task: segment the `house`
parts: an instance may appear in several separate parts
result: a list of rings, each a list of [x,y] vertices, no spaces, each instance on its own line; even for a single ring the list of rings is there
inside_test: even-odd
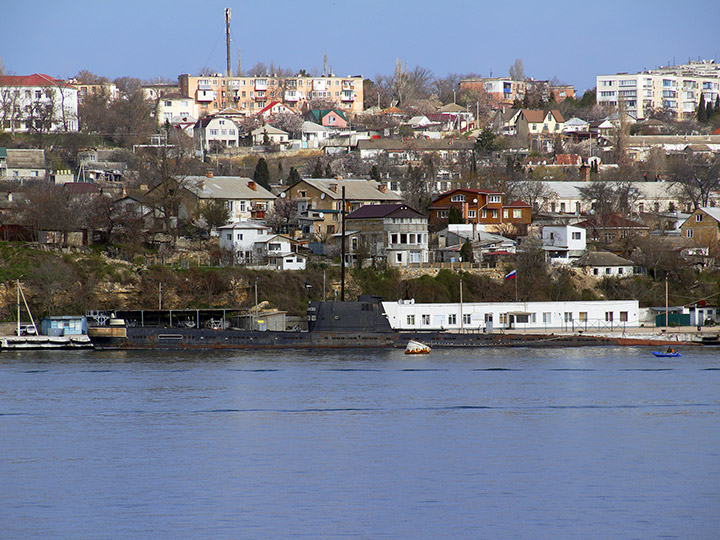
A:
[[[542,248],[546,254],[546,259],[550,262],[556,264],[569,264],[575,261],[585,253],[587,247],[586,238],[586,231],[584,228],[567,225],[549,225],[542,228]]]
[[[516,251],[516,241],[498,234],[485,231],[484,227],[473,224],[449,224],[447,228],[437,232],[438,246],[434,258],[435,262],[460,262],[460,251],[465,241],[471,241],[474,261],[479,262],[489,260],[498,256],[513,255]]]
[[[457,209],[465,222],[485,225],[487,230],[496,230],[503,224],[512,224],[524,230],[531,222],[531,206],[519,200],[507,205],[503,202],[504,194],[498,191],[459,188],[442,194],[434,199],[430,208],[430,223],[439,223],[449,219],[451,208]]]
[[[344,179],[340,178],[331,179],[303,178],[285,190],[285,196],[290,199],[299,199],[299,213],[303,216],[310,213],[313,217],[304,221],[306,226],[313,226],[314,230],[302,230],[305,234],[315,238],[322,238],[337,233],[341,227],[341,220],[343,187],[345,192],[346,211],[353,211],[365,205],[397,203],[402,202],[402,197],[387,190],[384,184],[380,184],[372,180],[358,179]]]
[[[348,126],[348,122],[347,118],[343,112],[335,109],[331,110],[312,109],[310,113],[312,121],[326,127],[340,129],[346,129]]]
[[[589,122],[576,117],[573,117],[565,122],[562,129],[563,133],[568,133],[587,132],[589,129]]]
[[[264,241],[272,236],[272,229],[259,223],[250,221],[236,221],[231,224],[223,226],[218,228],[220,244],[220,248],[233,254],[233,260],[240,263],[249,264],[259,262],[255,249],[256,243]]]
[[[266,124],[251,131],[253,145],[258,146],[264,146],[269,144],[278,145],[289,142],[289,135],[288,133],[269,124]]]
[[[303,148],[321,148],[324,146],[324,142],[330,138],[330,129],[313,122],[305,121],[302,125],[302,132],[301,136]]]
[[[94,148],[78,152],[77,157],[79,164],[77,175],[80,182],[119,182],[123,181],[129,165],[123,161],[119,161],[119,152],[115,149],[110,149]]]
[[[194,126],[193,131],[196,147],[201,153],[217,152],[224,148],[234,148],[238,147],[239,143],[240,130],[238,126],[232,119],[210,116],[199,120]]]
[[[521,109],[520,113],[517,119],[517,136],[527,143],[531,150],[542,152],[551,152],[553,148],[553,138],[557,135],[562,133],[564,124],[564,119],[558,110],[552,110],[545,112],[541,110]]]
[[[40,325],[39,332],[41,335],[56,336],[83,335],[87,335],[87,317],[79,315],[77,316],[47,316],[40,321]]]
[[[717,245],[720,238],[720,208],[710,207],[700,207],[693,212],[683,223],[680,228],[682,237],[690,240],[700,246],[707,247],[713,247]]]
[[[73,83],[37,73],[30,76],[0,75],[0,126],[3,130],[11,132],[29,132],[32,128],[41,126],[46,131],[76,132],[79,128],[78,113],[78,89]]]
[[[346,216],[346,228],[355,232],[349,239],[349,252],[356,254],[360,251],[370,258],[385,260],[391,266],[405,266],[416,263],[427,263],[429,255],[428,242],[428,218],[421,213],[402,203],[363,206]]]
[[[208,176],[191,176],[186,178],[183,184],[184,188],[191,194],[191,201],[187,208],[191,215],[197,215],[202,205],[214,200],[221,200],[226,204],[230,213],[230,221],[249,219],[264,219],[267,212],[271,211],[275,197],[271,192],[251,179],[244,177],[206,175]]]
[[[306,256],[293,251],[293,242],[289,237],[282,235],[273,235],[268,238],[257,241],[254,246],[254,253],[256,261],[266,260],[275,270],[305,270],[306,266]]]
[[[516,81],[508,77],[500,78],[479,78],[465,79],[460,81],[460,92],[467,91],[474,91],[488,98],[492,108],[495,109],[505,106],[512,106],[516,100],[522,101],[525,96],[527,90],[525,81]]]
[[[607,251],[600,251],[598,252],[587,252],[571,264],[576,267],[583,269],[587,275],[600,278],[611,277],[631,277],[633,274],[634,262]]]
[[[647,236],[649,232],[649,227],[639,222],[628,219],[616,214],[600,218],[598,215],[575,224],[575,226],[586,230],[586,236],[592,240],[607,243],[611,243],[624,238],[640,236]]]
[[[496,111],[492,121],[492,129],[496,134],[506,136],[514,136],[517,132],[517,120],[522,109],[510,108],[503,108]]]
[[[25,180],[42,180],[46,179],[46,165],[45,150],[39,149],[7,149],[0,146],[0,179],[24,181]]]
[[[357,149],[362,159],[374,159],[386,155],[394,164],[405,165],[409,162],[421,162],[424,156],[435,154],[444,161],[455,163],[470,161],[474,155],[475,143],[468,139],[442,138],[444,139],[383,139],[361,140],[357,141]]]
[[[196,122],[199,115],[199,109],[195,102],[189,98],[178,93],[174,93],[158,99],[155,114],[158,124],[162,125],[167,122],[174,126],[178,123],[189,122],[191,118]]]
[[[256,115],[267,121],[270,121],[280,114],[297,114],[291,108],[279,101],[273,101],[258,112]]]

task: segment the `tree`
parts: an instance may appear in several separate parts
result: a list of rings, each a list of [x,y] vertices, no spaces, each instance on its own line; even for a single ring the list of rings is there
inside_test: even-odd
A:
[[[517,193],[521,200],[527,203],[531,206],[531,211],[533,220],[537,216],[544,201],[550,199],[557,198],[557,194],[548,187],[548,185],[541,181],[535,180],[530,180],[523,182],[518,186]]]
[[[302,132],[303,119],[299,115],[289,112],[282,112],[277,114],[271,123],[275,127],[289,133],[292,138],[298,138]]]
[[[226,224],[227,224],[231,217],[229,207],[225,201],[218,199],[213,199],[203,205],[200,211],[200,215],[203,219],[205,223],[207,232],[209,233]]]
[[[691,204],[695,210],[700,207],[709,206],[711,194],[720,188],[720,157],[709,158],[701,155],[694,154],[674,160],[670,167],[670,175],[682,199]]]
[[[270,186],[270,174],[267,162],[264,158],[260,158],[257,163],[253,176],[254,181],[268,190]]]
[[[371,168],[369,173],[370,179],[374,180],[379,182],[381,180],[381,176],[379,171],[377,165],[373,164]]]
[[[525,75],[523,63],[522,59],[517,58],[509,70],[509,75],[512,80],[517,81],[521,81],[525,80]]]
[[[56,101],[55,100],[56,90],[48,88],[43,91],[42,98],[33,100],[25,107],[24,115],[29,131],[35,135],[38,147],[43,147],[44,136],[52,130],[53,126],[57,119]]]
[[[464,224],[465,222],[462,211],[459,207],[455,206],[451,206],[449,210],[448,219],[448,224]]]
[[[320,158],[317,158],[317,160],[314,168],[311,175],[312,178],[323,178],[323,171],[322,164]]]
[[[703,92],[700,96],[699,104],[697,108],[696,116],[699,123],[705,123],[707,120],[706,110],[706,106]]]
[[[463,262],[467,262],[471,263],[474,262],[473,257],[473,251],[471,243],[469,239],[466,239],[462,246],[460,250],[460,256]]]
[[[390,82],[392,93],[401,105],[403,105],[414,100],[429,97],[432,91],[431,86],[433,79],[433,75],[431,71],[423,67],[417,66],[412,70],[408,72],[407,65],[404,68],[399,57],[396,61],[396,66],[395,71]]]
[[[288,185],[293,185],[301,180],[300,174],[299,173],[295,167],[291,167],[288,177]]]
[[[496,136],[493,132],[489,127],[485,127],[478,136],[476,140],[476,149],[480,155],[486,155],[490,153],[494,150],[494,145]]]
[[[333,178],[334,176],[330,163],[327,163],[325,169],[325,178]]]
[[[279,234],[287,234],[296,228],[298,217],[298,200],[285,197],[279,197],[274,202],[272,211],[268,215],[266,219],[267,224],[272,228],[274,233]]]

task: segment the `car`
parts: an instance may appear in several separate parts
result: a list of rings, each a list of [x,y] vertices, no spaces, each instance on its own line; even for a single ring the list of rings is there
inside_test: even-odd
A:
[[[23,336],[24,335],[37,335],[37,330],[35,326],[31,324],[32,325],[23,325],[19,327],[20,328],[15,330],[15,335]]]

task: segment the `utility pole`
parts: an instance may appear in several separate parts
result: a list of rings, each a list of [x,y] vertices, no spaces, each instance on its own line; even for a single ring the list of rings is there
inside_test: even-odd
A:
[[[346,234],[345,217],[346,213],[345,204],[346,204],[345,197],[345,186],[342,187],[341,230],[341,302],[345,302],[345,267],[346,245],[346,240],[345,236]]]
[[[226,8],[225,11],[226,38],[226,64],[227,62],[226,77],[228,78],[232,77],[231,57],[230,42],[231,44],[230,32],[231,8]],[[228,95],[229,89],[226,84],[226,95]]]

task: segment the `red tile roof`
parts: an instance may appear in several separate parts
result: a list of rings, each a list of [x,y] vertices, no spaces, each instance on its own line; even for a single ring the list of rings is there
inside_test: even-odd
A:
[[[64,81],[52,77],[44,74],[39,74],[37,73],[32,75],[26,76],[8,75],[0,77],[0,86],[56,86],[65,85]]]
[[[520,200],[517,200],[512,203],[508,205],[506,205],[506,207],[523,208],[530,208],[531,206],[527,203],[524,202]]]
[[[346,216],[346,219],[363,219],[387,217],[393,215],[396,217],[425,217],[423,214],[404,204],[397,204],[364,205]]]

